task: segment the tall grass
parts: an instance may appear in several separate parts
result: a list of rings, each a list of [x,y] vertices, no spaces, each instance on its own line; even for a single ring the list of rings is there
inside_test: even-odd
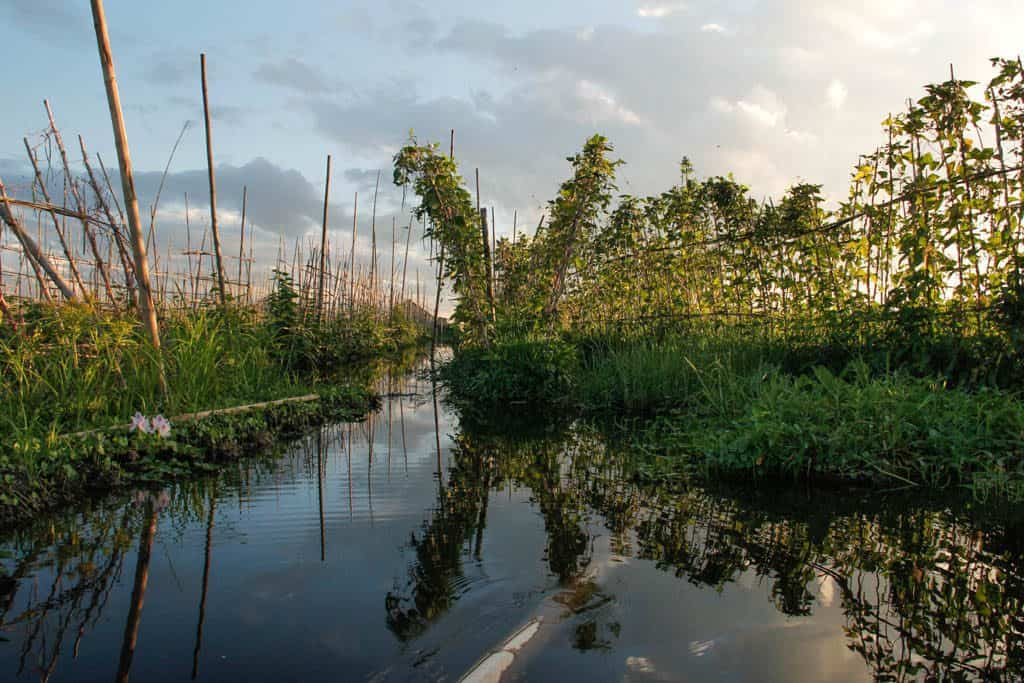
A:
[[[5,326],[0,333],[0,444],[29,436],[40,437],[125,422],[134,412],[176,414],[289,396],[307,391],[317,382],[328,381],[348,363],[384,353],[416,339],[415,327],[403,319],[384,320],[364,317],[321,325],[297,325],[284,331],[272,318],[243,308],[207,309],[169,315],[162,323],[163,348],[156,354],[139,327],[130,317],[99,311],[84,305],[31,305],[23,311],[23,323],[16,332]],[[159,378],[162,364],[169,392],[161,394]]]
[[[744,476],[854,480],[886,486],[964,487],[980,497],[995,494],[1014,500],[1024,500],[1024,403],[1016,393],[985,386],[951,385],[937,376],[918,376],[853,359],[839,372],[800,360],[800,373],[784,369],[795,364],[778,348],[748,337],[670,335],[666,336],[579,340],[575,347],[562,341],[522,340],[500,342],[488,350],[462,350],[443,373],[457,407],[471,405],[475,415],[514,409],[513,395],[532,408],[558,404],[575,406],[581,414],[603,419],[609,415],[643,417],[632,439],[639,452],[661,456],[658,473],[740,474]],[[551,357],[567,359],[551,375]]]

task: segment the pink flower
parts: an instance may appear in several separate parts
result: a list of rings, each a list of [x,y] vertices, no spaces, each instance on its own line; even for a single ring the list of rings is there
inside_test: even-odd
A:
[[[139,412],[136,412],[132,418],[129,430],[132,431],[139,431],[145,433],[152,433],[152,428],[148,419]]]
[[[171,430],[171,424],[163,415],[157,415],[152,420],[152,431],[164,438],[168,436]]]

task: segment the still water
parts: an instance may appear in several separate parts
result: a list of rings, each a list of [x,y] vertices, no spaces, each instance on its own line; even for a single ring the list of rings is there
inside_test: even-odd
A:
[[[72,512],[44,519],[0,541],[0,680],[279,681],[457,680],[525,624],[540,619],[540,626],[505,672],[505,680],[728,681],[1022,680],[1024,670],[1024,526],[1010,515],[966,515],[896,496],[852,496],[826,492],[651,487],[633,477],[627,448],[613,446],[591,428],[568,424],[531,430],[470,430],[434,400],[428,383],[409,377],[384,387],[393,395],[367,422],[331,426],[302,440],[276,461],[248,461],[204,480],[94,502]]]

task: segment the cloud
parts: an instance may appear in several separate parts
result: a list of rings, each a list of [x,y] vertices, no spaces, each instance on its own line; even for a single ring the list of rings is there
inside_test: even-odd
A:
[[[726,29],[722,25],[715,23],[706,23],[700,27],[701,32],[708,33],[725,33]]]
[[[826,97],[831,107],[837,110],[841,109],[846,101],[848,94],[848,89],[838,78],[831,81],[826,90]]]
[[[688,8],[685,3],[663,3],[665,4],[643,5],[637,9],[637,15],[644,18],[663,18],[671,15]]]
[[[76,46],[94,37],[90,15],[74,3],[69,3],[62,0],[5,0],[0,16],[6,14],[11,26],[18,26],[50,40],[57,34],[61,37],[61,41],[54,41],[50,44],[58,45],[67,40]]]
[[[262,64],[254,73],[255,78],[266,83],[294,90],[306,94],[320,94],[330,91],[331,87],[326,77],[315,67],[294,58],[288,58],[279,62]]]
[[[636,113],[619,103],[616,98],[607,88],[588,80],[579,80],[576,86],[577,95],[586,105],[585,116],[595,123],[608,120],[616,120],[631,125],[638,125],[642,123],[641,119]]]

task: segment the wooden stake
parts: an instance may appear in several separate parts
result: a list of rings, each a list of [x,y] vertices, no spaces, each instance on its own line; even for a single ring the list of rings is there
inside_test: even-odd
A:
[[[331,155],[327,155],[324,202],[323,205],[322,228],[320,250],[319,277],[316,303],[318,316],[322,316],[323,312],[325,264],[327,245],[328,215],[330,183],[331,179]]]
[[[369,286],[374,308],[376,308],[376,293],[375,286],[377,259],[376,235],[375,224],[379,186],[381,172],[378,170],[376,183],[372,207],[371,222],[371,257],[370,280]]]
[[[76,296],[72,288],[61,276],[41,250],[38,245],[20,223],[11,211],[7,193],[2,180],[0,180],[0,219],[10,227],[21,244],[25,254],[32,266],[36,271],[36,276],[40,286],[42,296],[48,299],[50,295],[45,285],[40,268],[51,279],[61,292],[65,299],[74,300]]]
[[[243,186],[242,210],[241,215],[238,272],[236,283],[238,287],[238,294],[240,299],[241,291],[242,273],[244,253],[246,219],[247,197],[247,186]]]
[[[352,233],[352,244],[350,256],[350,285],[349,308],[350,316],[354,308],[355,294],[355,260],[356,246],[357,224],[358,196],[358,192],[355,192],[354,199]]]
[[[119,163],[126,212],[132,236],[132,243],[135,260],[135,271],[139,292],[139,308],[140,316],[147,329],[152,344],[156,350],[160,348],[159,329],[151,291],[149,269],[141,226],[126,130],[121,107],[119,93],[102,0],[91,0],[91,4],[100,60],[103,72]],[[161,384],[165,386],[161,367],[160,377]]]
[[[132,307],[137,307],[138,303],[136,290],[133,284],[134,278],[127,246],[124,242],[119,226],[123,224],[123,215],[120,223],[115,220],[110,208],[94,174],[84,143],[84,138],[80,134],[78,137],[84,165],[86,169],[88,178],[95,195],[109,223],[114,243],[117,248],[124,272],[125,287],[128,291]]]
[[[83,294],[86,290],[75,261],[65,237],[65,233],[55,211],[51,209],[47,212],[51,215],[53,224],[63,251],[68,260],[72,276]],[[38,165],[37,159],[26,137],[23,141],[27,154],[32,165],[37,183],[46,203],[52,205],[52,201]]]
[[[220,293],[220,300],[222,307],[227,305],[221,244],[217,220],[216,201],[216,184],[213,155],[211,122],[209,106],[206,67],[206,56],[203,52],[200,56],[201,72],[201,87],[202,91],[206,137],[206,150],[207,156],[211,219],[211,230],[213,239],[217,273],[217,282]]]

